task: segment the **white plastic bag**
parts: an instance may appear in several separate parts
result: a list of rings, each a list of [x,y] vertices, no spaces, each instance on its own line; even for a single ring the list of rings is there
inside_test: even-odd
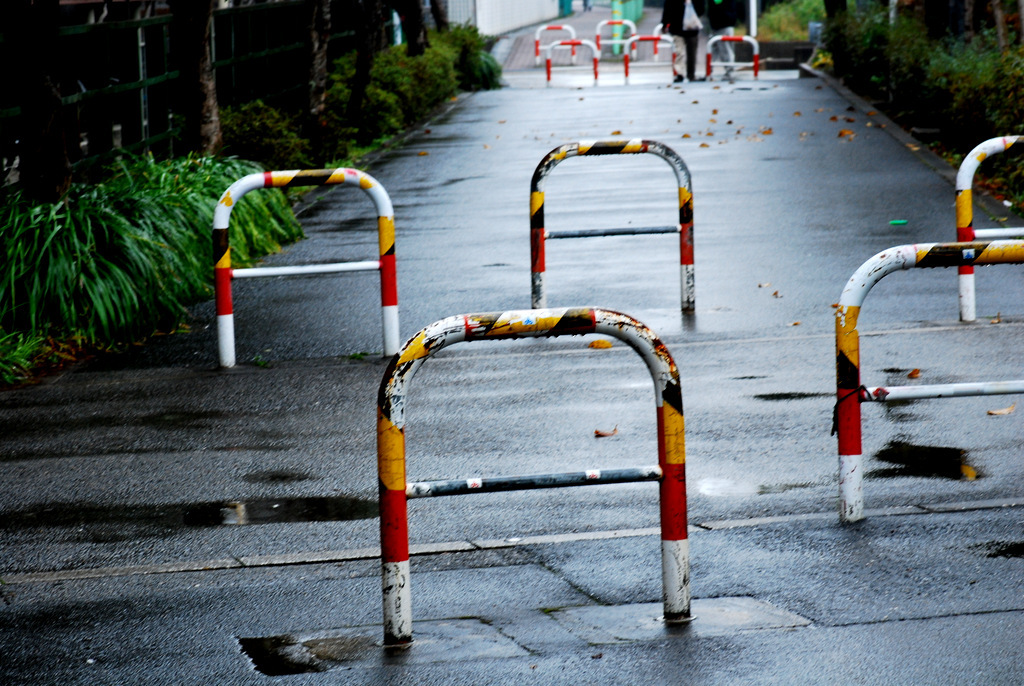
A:
[[[687,0],[684,11],[683,26],[682,28],[689,31],[702,29],[702,24],[690,0]]]

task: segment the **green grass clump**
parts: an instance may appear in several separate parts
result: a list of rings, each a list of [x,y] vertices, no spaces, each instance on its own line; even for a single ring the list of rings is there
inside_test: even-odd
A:
[[[116,350],[159,331],[171,331],[186,318],[188,304],[210,297],[212,277],[211,236],[213,212],[220,195],[235,180],[260,170],[256,165],[238,160],[192,157],[156,162],[148,156],[122,160],[107,181],[96,185],[75,184],[61,203],[32,205],[17,190],[0,195],[0,249],[6,258],[0,267],[0,379],[7,385],[24,376],[33,356],[46,356],[48,338],[57,341],[76,340],[82,348]],[[245,196],[233,211],[230,232],[233,262],[240,266],[280,249],[281,244],[301,237],[301,231],[281,191],[258,191]]]

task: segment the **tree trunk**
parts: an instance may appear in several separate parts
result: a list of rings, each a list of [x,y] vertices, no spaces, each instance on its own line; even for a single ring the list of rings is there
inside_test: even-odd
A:
[[[328,69],[328,46],[331,28],[330,0],[306,0],[307,16],[309,20],[309,38],[310,64],[308,91],[307,136],[310,140],[314,150],[321,150],[323,127],[322,121],[326,110],[326,100]]]
[[[169,0],[172,14],[171,31],[171,46],[172,56],[179,72],[177,101],[183,120],[180,142],[187,151],[198,152],[205,155],[214,154],[220,150],[222,141],[210,36],[213,10],[218,0]]]
[[[39,202],[55,202],[61,199],[70,186],[72,174],[67,142],[65,119],[70,115],[62,105],[59,84],[56,75],[56,62],[60,52],[55,49],[59,16],[59,0],[17,0],[8,18],[13,29],[6,34],[15,44],[15,54],[19,55],[19,64],[9,66],[18,83],[21,110],[19,143],[17,147],[19,181],[27,197]]]
[[[1008,33],[1005,13],[1002,6],[1002,0],[992,0],[991,3],[994,21],[996,28],[998,46],[1001,53],[1006,53],[1009,48]]]
[[[965,0],[964,5],[964,40],[968,43],[972,42],[975,32],[975,0]]]
[[[449,29],[449,22],[445,0],[430,0],[430,4],[431,14],[433,18],[436,29],[440,32],[447,32]],[[1024,0],[1018,0],[1023,3]]]
[[[357,29],[359,38],[355,74],[351,84],[349,100],[346,107],[345,118],[352,125],[357,126],[362,116],[365,95],[370,79],[370,74],[376,54],[385,47],[384,26],[384,8],[382,0],[361,0],[357,7],[354,25]]]
[[[419,0],[391,0],[391,6],[399,13],[403,31],[407,45],[407,55],[412,56],[422,55],[429,44],[423,19],[422,5]]]
[[[1020,35],[1020,43],[1024,46],[1024,0],[1018,0],[1018,20]]]

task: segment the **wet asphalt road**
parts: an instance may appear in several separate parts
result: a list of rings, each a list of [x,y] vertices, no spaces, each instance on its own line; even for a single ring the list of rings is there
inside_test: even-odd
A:
[[[412,502],[410,539],[430,553],[413,562],[416,620],[479,621],[473,636],[390,661],[368,646],[323,674],[280,678],[288,683],[466,682],[677,681],[684,672],[700,683],[1009,683],[1019,676],[1023,562],[999,546],[1020,541],[1020,500],[1019,414],[988,416],[1014,399],[980,398],[865,407],[865,454],[926,459],[923,475],[898,461],[870,460],[868,508],[889,508],[856,527],[840,527],[835,516],[835,441],[829,434],[834,384],[833,303],[856,266],[887,246],[953,238],[953,192],[948,173],[865,104],[817,79],[768,72],[759,80],[666,87],[658,71],[639,72],[630,86],[572,87],[586,72],[559,74],[560,87],[544,89],[542,71],[509,72],[510,88],[465,96],[367,169],[389,191],[395,207],[402,338],[448,315],[529,307],[529,180],[539,159],[557,145],[584,139],[649,138],[672,146],[690,167],[695,201],[697,313],[679,315],[678,243],[668,236],[550,241],[547,256],[549,306],[594,305],[635,315],[665,339],[680,369],[685,407],[694,596],[699,600],[748,597],[804,618],[810,627],[717,633],[694,623],[690,638],[658,634],[608,642],[574,626],[568,608],[627,608],[658,601],[656,489],[640,484]],[[0,675],[5,683],[245,682],[274,683],[240,652],[237,638],[379,628],[378,565],[363,552],[377,545],[374,418],[382,365],[377,276],[235,281],[238,369],[217,371],[212,303],[197,305],[190,331],[116,358],[94,361],[40,386],[0,394],[0,534],[3,542]],[[648,465],[657,461],[650,379],[638,357],[621,344],[600,351],[577,338],[457,345],[424,365],[406,407],[409,478],[418,480]],[[874,289],[861,317],[864,384],[900,383],[914,367],[928,383],[1019,378],[1022,279],[1018,268],[979,269],[979,325],[957,324],[955,276],[949,269],[893,274]],[[568,159],[547,178],[549,230],[673,224],[677,197],[672,171],[657,157],[626,156]],[[300,215],[308,236],[267,265],[375,258],[374,206],[358,190],[342,187],[310,197]],[[980,475],[973,481],[943,477],[963,459]],[[984,655],[960,655],[964,635],[983,638]],[[241,506],[263,524],[229,525]],[[437,554],[447,542],[471,552]],[[873,659],[862,679],[851,664]],[[976,227],[996,225],[977,208]],[[553,543],[530,537],[567,535]]]

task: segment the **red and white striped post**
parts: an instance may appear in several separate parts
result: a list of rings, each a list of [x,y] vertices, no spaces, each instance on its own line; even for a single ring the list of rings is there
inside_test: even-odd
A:
[[[540,63],[542,46],[540,42],[541,34],[546,31],[564,31],[568,33],[570,39],[576,39],[577,35],[575,29],[570,25],[545,25],[539,27],[535,32],[535,65],[539,67]],[[575,64],[576,56],[576,51],[574,46],[572,49],[572,63]]]
[[[964,159],[957,173],[955,186],[956,194],[955,208],[956,212],[956,241],[961,242],[969,242],[977,239],[1016,238],[1024,236],[1024,228],[973,229],[973,182],[975,174],[980,164],[990,156],[1004,152],[1017,142],[1024,141],[1024,136],[1005,136],[986,140],[974,148]],[[976,298],[974,269],[973,265],[961,265],[958,270],[959,317],[961,321],[972,322],[976,320]]]
[[[564,47],[572,47],[575,55],[575,46],[585,46],[591,49],[593,58],[594,85],[597,86],[598,77],[599,51],[596,45],[591,41],[584,39],[559,41],[548,45],[544,48],[546,55],[546,67],[547,87],[551,87],[552,64],[551,55],[553,48]]]
[[[568,486],[659,480],[664,620],[668,623],[689,622],[691,605],[685,467],[685,426],[678,370],[667,348],[649,328],[625,314],[594,308],[567,308],[502,312],[454,316],[433,323],[416,334],[390,362],[379,389],[377,438],[380,509],[384,644],[389,647],[408,646],[412,641],[412,623],[407,498]],[[658,466],[618,470],[519,477],[478,478],[407,484],[405,448],[405,403],[407,388],[420,365],[433,354],[454,343],[474,340],[545,337],[599,333],[622,340],[642,357],[651,375],[656,392]]]
[[[629,28],[630,32],[630,36],[623,38],[617,38],[613,36],[606,41],[610,45],[624,45],[628,43],[628,39],[637,34],[637,29],[636,25],[633,21],[625,19],[610,19],[600,21],[597,25],[595,31],[595,42],[599,52],[603,49],[601,37],[602,29],[606,26],[620,27],[624,26]],[[655,55],[657,48],[657,44],[655,44]]]
[[[531,288],[531,307],[542,308],[548,306],[545,284],[547,239],[595,237],[601,236],[676,233],[680,234],[680,252],[681,310],[683,314],[692,314],[695,309],[695,281],[693,199],[689,172],[682,158],[671,148],[657,141],[640,139],[614,141],[582,141],[561,146],[550,151],[537,166],[531,179],[530,200]],[[575,231],[548,231],[545,225],[544,205],[545,201],[544,184],[547,176],[557,164],[570,157],[609,155],[614,154],[652,154],[662,158],[671,166],[676,176],[679,224],[661,227],[612,229],[598,229]]]
[[[653,42],[655,55],[657,54],[657,47],[659,43],[663,41],[673,48],[672,59],[673,63],[675,59],[674,45],[670,36],[659,35],[635,35],[631,37],[626,41],[627,49],[624,56],[625,84],[629,84],[630,53],[636,51],[637,45],[641,42]]]
[[[271,171],[247,175],[232,184],[222,195],[215,209],[213,227],[214,280],[220,366],[228,368],[236,365],[231,282],[235,278],[245,278],[376,270],[380,272],[383,340],[384,357],[392,356],[399,348],[399,331],[394,219],[392,203],[385,189],[368,174],[354,169],[339,168],[333,169]],[[231,212],[236,203],[247,193],[257,188],[355,184],[368,194],[376,207],[380,255],[378,260],[314,265],[232,269],[228,233]]]
[[[958,267],[963,265],[1024,264],[1024,240],[1006,241],[955,243],[932,243],[897,246],[877,254],[863,264],[849,279],[836,306],[836,397],[834,430],[838,439],[839,469],[839,513],[841,522],[853,522],[864,518],[863,479],[864,471],[862,443],[861,403],[931,398],[1024,393],[1024,380],[990,382],[867,388],[861,384],[858,318],[863,302],[872,287],[888,274],[901,270],[936,267]]]
[[[722,35],[711,37],[708,41],[706,59],[706,76],[711,78],[713,66],[726,66],[739,67],[752,66],[754,78],[758,78],[759,70],[759,44],[757,40],[751,36],[747,35],[741,36],[729,36]],[[751,45],[753,53],[752,62],[712,62],[712,46],[719,42],[745,42]]]

